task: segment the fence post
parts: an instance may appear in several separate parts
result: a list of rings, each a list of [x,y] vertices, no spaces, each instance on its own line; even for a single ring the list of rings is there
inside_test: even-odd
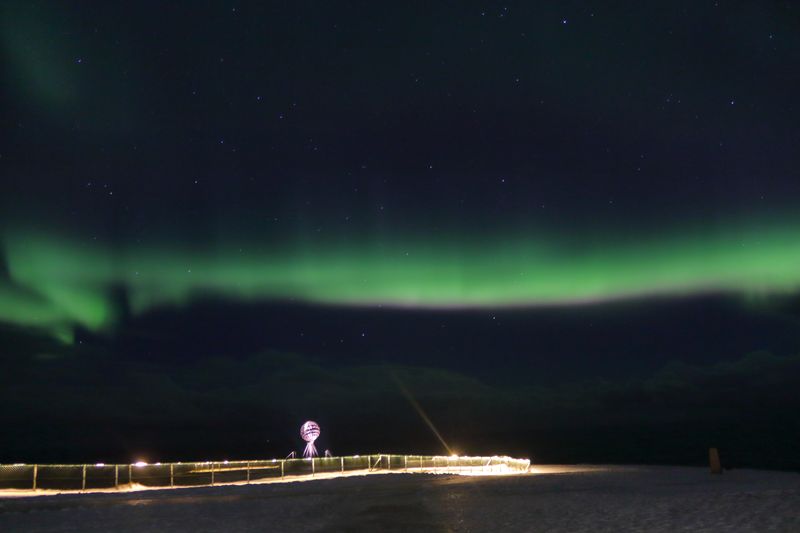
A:
[[[119,478],[119,464],[115,465],[115,488],[119,489],[118,488],[119,482],[118,484]]]
[[[311,461],[312,465],[312,478],[315,474],[315,459],[312,455]]]
[[[387,455],[387,470],[391,470],[391,455]]]
[[[344,457],[340,457],[341,467],[341,471],[343,474],[344,470]]]
[[[86,467],[85,463],[82,467],[82,491],[85,491],[86,485]]]
[[[171,462],[170,467],[170,487],[174,487],[174,466]]]
[[[408,456],[405,456],[404,454],[404,470],[407,471],[408,469],[407,462]]]
[[[281,479],[285,478],[284,477],[284,466],[285,460],[281,460]]]
[[[33,468],[33,484],[32,486],[33,490],[36,490],[37,486],[38,469],[38,465],[35,464]]]
[[[211,465],[211,485],[213,486],[215,481],[214,472],[214,462],[212,462]]]
[[[132,466],[130,463],[128,466],[128,484],[131,485],[132,485]]]
[[[250,464],[249,460],[246,464],[246,483],[249,484],[250,482]]]

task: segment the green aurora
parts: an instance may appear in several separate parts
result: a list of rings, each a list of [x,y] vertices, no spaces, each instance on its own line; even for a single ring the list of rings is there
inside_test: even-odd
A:
[[[112,289],[124,287],[134,315],[161,305],[185,306],[194,297],[208,294],[237,300],[284,299],[320,304],[401,306],[425,308],[499,308],[520,306],[575,305],[654,295],[688,295],[712,291],[754,296],[790,293],[800,288],[800,223],[784,222],[678,232],[667,235],[621,239],[609,233],[603,238],[570,239],[511,237],[504,239],[396,238],[356,244],[340,241],[271,244],[252,239],[248,243],[192,250],[144,244],[111,246],[43,233],[12,231],[3,236],[3,255],[7,263],[8,279],[0,282],[0,321],[44,330],[68,343],[77,324],[96,332],[112,329],[119,319]]]

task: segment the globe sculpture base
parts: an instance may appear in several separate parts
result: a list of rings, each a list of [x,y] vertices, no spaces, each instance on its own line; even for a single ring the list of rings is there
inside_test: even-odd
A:
[[[314,457],[318,455],[317,449],[315,448],[314,441],[311,441],[306,444],[303,455],[306,458]]]

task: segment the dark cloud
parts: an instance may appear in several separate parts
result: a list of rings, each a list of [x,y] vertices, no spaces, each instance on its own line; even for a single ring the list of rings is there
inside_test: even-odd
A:
[[[2,433],[0,461],[64,460],[87,461],[127,461],[142,455],[158,460],[282,456],[299,446],[295,430],[306,417],[318,420],[323,428],[322,447],[352,454],[375,451],[440,452],[442,448],[397,385],[401,383],[428,414],[452,448],[468,453],[519,453],[544,461],[703,462],[707,446],[720,446],[729,464],[790,468],[800,467],[792,448],[800,433],[795,414],[800,405],[795,391],[800,382],[800,357],[781,357],[758,352],[734,361],[700,366],[675,362],[644,378],[579,380],[551,385],[489,384],[465,372],[425,366],[359,362],[336,364],[322,357],[272,352],[239,357],[201,357],[173,362],[140,359],[95,348],[68,349],[58,357],[44,357],[31,346],[25,359],[4,355],[4,364],[13,363],[13,373],[0,378],[3,426],[15,430]]]

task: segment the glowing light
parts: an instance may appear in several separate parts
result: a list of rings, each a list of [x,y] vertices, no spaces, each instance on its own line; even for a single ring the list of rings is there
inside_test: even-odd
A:
[[[123,245],[108,248],[46,233],[41,234],[7,229],[0,235],[10,283],[0,279],[0,321],[49,330],[54,336],[68,341],[76,324],[97,332],[115,325],[121,312],[108,288],[124,286],[133,312],[139,314],[162,304],[182,305],[198,293],[211,292],[235,299],[280,298],[339,305],[373,305],[448,308],[573,305],[658,294],[691,294],[714,291],[751,295],[795,293],[800,289],[800,217],[795,215],[765,220],[732,221],[646,233],[633,230],[567,230],[562,234],[520,230],[496,235],[388,236],[377,242],[355,240],[346,245],[336,239],[309,243],[300,250],[290,242],[267,243],[254,236],[255,250],[247,255],[232,252],[243,244],[235,241],[212,252],[187,251],[175,246]]]
[[[143,461],[136,461],[138,462],[134,463],[134,466],[139,467],[143,467],[148,465],[148,463]]]
[[[307,444],[304,450],[304,457],[309,458],[316,456],[318,454],[314,444],[315,440],[319,437],[321,431],[319,426],[316,422],[309,420],[302,425],[300,429],[300,435],[303,440],[307,442]]]
[[[452,451],[430,418],[410,392],[401,381],[398,375],[393,371],[391,371],[390,375],[397,385],[401,392],[420,416],[425,423],[441,443],[448,453],[452,453]]]
[[[99,463],[96,463],[95,467],[104,467],[105,465],[105,463],[101,463],[103,462]]]

